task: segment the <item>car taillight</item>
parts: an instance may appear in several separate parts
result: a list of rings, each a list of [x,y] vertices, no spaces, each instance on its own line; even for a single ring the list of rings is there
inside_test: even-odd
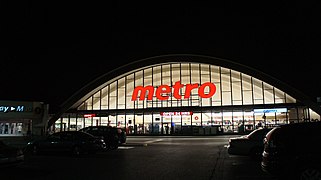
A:
[[[267,137],[266,137],[263,139],[264,149],[266,152],[269,152],[270,148],[270,143]]]
[[[263,144],[266,144],[267,143],[267,139],[266,136],[263,140]]]
[[[100,138],[99,138],[94,141],[98,142],[102,142],[100,143],[104,142],[104,140]]]

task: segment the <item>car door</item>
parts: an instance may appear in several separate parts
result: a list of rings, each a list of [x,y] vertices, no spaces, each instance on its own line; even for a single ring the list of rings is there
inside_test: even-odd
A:
[[[72,150],[74,143],[74,135],[73,133],[65,132],[60,135],[60,141],[58,141],[56,148],[57,151],[62,152],[67,152]]]
[[[60,141],[60,133],[56,133],[54,134],[53,134],[42,140],[41,140],[36,144],[39,149],[40,150],[45,152],[49,152],[56,151],[58,145]]]

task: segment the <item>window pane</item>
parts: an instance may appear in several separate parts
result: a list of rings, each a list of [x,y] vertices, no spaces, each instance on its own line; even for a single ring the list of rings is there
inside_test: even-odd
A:
[[[112,109],[116,109],[117,93],[117,84],[118,83],[114,82],[110,85],[110,91],[109,104],[109,108]]]
[[[197,64],[191,64],[191,75],[192,83],[200,83],[200,78],[199,65]]]
[[[93,95],[93,109],[95,110],[99,110],[100,108],[100,91],[99,91]]]
[[[108,87],[105,87],[101,89],[101,93],[102,97],[101,98],[101,109],[108,109]]]
[[[218,66],[213,66],[212,64],[211,69],[211,78],[212,82],[216,83],[220,82],[220,70]]]
[[[222,89],[223,93],[225,91],[231,91],[230,78],[229,74],[225,74],[223,75],[222,73]]]
[[[231,92],[222,92],[222,105],[231,105]]]
[[[245,90],[252,90],[252,88],[251,77],[247,75],[243,74],[242,75],[242,89]]]
[[[241,80],[240,77],[240,72],[239,72],[232,70],[231,71],[232,82],[239,82]]]
[[[241,87],[241,83],[239,82],[233,82],[232,86],[233,92],[232,91],[233,101],[237,100],[240,101],[242,100]]]
[[[244,105],[248,105],[253,104],[252,97],[252,91],[243,91],[243,97],[244,95],[243,103]]]
[[[118,103],[117,107],[118,105],[117,109],[124,109],[125,107],[125,97],[126,99],[125,92],[125,78],[121,78],[123,79],[118,80]]]
[[[257,100],[261,100],[262,102],[263,98],[262,85],[262,82],[254,78],[253,79],[253,85],[254,99]]]
[[[264,92],[264,100],[265,104],[273,104],[274,102],[273,90],[271,89],[265,89]]]
[[[184,84],[190,84],[190,77],[189,64],[182,64],[181,73],[181,83]]]
[[[88,98],[85,102],[85,110],[92,110],[92,97]]]

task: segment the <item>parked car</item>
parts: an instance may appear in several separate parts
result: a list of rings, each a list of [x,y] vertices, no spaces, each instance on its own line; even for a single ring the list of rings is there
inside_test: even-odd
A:
[[[262,156],[261,167],[263,171],[276,176],[281,179],[286,177],[288,179],[321,179],[321,122],[307,122],[303,123],[299,123],[283,125],[279,127],[276,127],[269,132],[266,136],[264,140],[264,150]]]
[[[0,139],[0,167],[9,167],[21,165],[24,162],[25,158],[23,150],[17,147],[15,147],[8,145],[2,141]]]
[[[102,138],[98,138],[88,133],[77,131],[64,131],[60,132],[56,132],[44,138],[39,139],[31,141],[27,145],[27,150],[31,150],[32,154],[47,153],[70,153],[77,156],[81,154],[86,154],[100,152],[106,150],[106,144]]]
[[[263,140],[266,134],[267,133],[272,129],[270,128],[260,128],[254,130],[250,133],[247,135],[240,136],[238,137],[234,137],[229,139],[229,143],[227,147],[228,149],[228,153],[231,155],[238,155],[249,156],[255,158],[260,158],[262,154],[264,145]]]
[[[79,131],[86,132],[95,136],[99,137],[103,137],[105,142],[106,142],[107,149],[114,150],[114,149],[118,149],[119,145],[120,144],[126,142],[126,136],[125,132],[121,129],[116,127],[106,126],[89,126],[79,130]],[[122,133],[123,131],[124,133]]]

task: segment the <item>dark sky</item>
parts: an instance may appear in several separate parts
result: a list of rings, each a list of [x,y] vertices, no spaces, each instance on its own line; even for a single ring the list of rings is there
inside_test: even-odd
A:
[[[280,1],[275,3],[245,3],[240,1],[234,2],[230,1],[219,4],[198,2],[188,3],[183,1],[179,3],[160,3],[152,1],[151,3],[117,3],[105,1],[109,3],[86,2],[74,4],[70,3],[50,3],[29,1],[18,3],[14,2],[6,4],[5,23],[1,27],[3,39],[7,40],[1,49],[1,68],[0,73],[1,79],[0,100],[41,101],[49,104],[54,109],[80,88],[92,80],[117,67],[133,61],[154,56],[184,53],[206,55],[227,59],[255,68],[273,76],[305,93],[315,101],[317,96],[321,96],[321,73],[319,64],[321,53],[321,9],[320,2],[296,1]]]

